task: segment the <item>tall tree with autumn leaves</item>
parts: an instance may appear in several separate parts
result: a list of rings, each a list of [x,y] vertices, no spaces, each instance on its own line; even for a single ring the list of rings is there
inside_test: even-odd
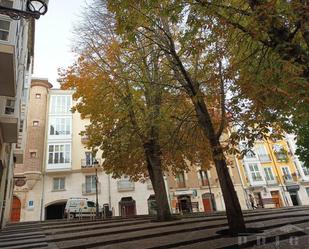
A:
[[[236,234],[247,231],[238,198],[228,171],[224,148],[220,140],[222,134],[227,123],[226,116],[226,107],[225,102],[226,94],[226,90],[230,77],[227,60],[229,56],[224,46],[224,31],[217,21],[206,17],[201,17],[208,26],[191,26],[187,24],[192,16],[191,9],[181,5],[175,5],[170,1],[140,1],[137,5],[135,1],[117,0],[119,1],[107,1],[109,4],[109,8],[116,16],[118,32],[123,35],[121,36],[129,41],[134,41],[137,37],[142,36],[149,42],[159,47],[164,54],[173,75],[174,81],[182,87],[193,105],[196,116],[204,137],[210,145],[212,158],[216,168],[225,204],[230,233]],[[212,108],[215,108],[220,114],[220,121],[218,126],[215,125],[215,121],[211,115]],[[216,29],[216,33],[211,31]]]
[[[91,122],[84,132],[89,136],[88,147],[102,150],[103,166],[104,170],[116,177],[124,175],[128,176],[133,180],[142,180],[149,176],[153,186],[158,207],[158,220],[170,220],[171,218],[163,176],[165,171],[174,173],[188,169],[190,163],[194,164],[198,163],[204,168],[208,167],[212,159],[208,141],[201,136],[202,132],[198,125],[193,106],[189,101],[181,88],[172,75],[163,51],[156,45],[141,35],[137,35],[134,40],[128,42],[116,34],[113,15],[108,12],[104,3],[98,1],[95,6],[90,8],[85,14],[84,23],[78,28],[77,51],[80,56],[77,62],[67,69],[61,72],[62,89],[75,89],[74,98],[78,99],[78,104],[73,108],[81,113],[82,117],[90,117]]]

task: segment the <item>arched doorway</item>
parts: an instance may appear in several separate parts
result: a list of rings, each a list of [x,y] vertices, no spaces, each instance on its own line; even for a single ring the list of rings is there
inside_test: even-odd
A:
[[[13,200],[11,212],[11,222],[19,222],[20,220],[21,204],[20,199],[15,196],[13,196]]]
[[[58,201],[51,204],[45,207],[45,218],[46,220],[57,219],[62,219],[64,215],[64,211],[66,204],[67,201],[65,200],[66,201],[61,200],[63,201]]]
[[[185,213],[191,213],[192,211],[191,199],[190,196],[186,195],[181,195],[177,197],[178,201],[178,208],[180,212]]]
[[[150,195],[147,201],[148,205],[148,213],[151,215],[157,215],[157,205],[155,197],[155,195]]]
[[[135,200],[131,197],[123,197],[119,203],[120,216],[121,215],[123,217],[131,217],[136,215],[136,205]]]

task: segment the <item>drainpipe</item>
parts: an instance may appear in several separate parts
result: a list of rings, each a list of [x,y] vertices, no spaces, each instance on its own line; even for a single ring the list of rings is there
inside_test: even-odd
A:
[[[44,201],[44,197],[45,181],[45,172],[43,172],[42,177],[42,185],[41,200],[41,208],[40,206],[41,210],[40,221],[43,221],[44,219],[43,214],[44,204],[43,206]]]
[[[268,139],[266,139],[266,143],[270,153],[270,156],[274,164],[275,168],[276,171],[278,176],[279,182],[280,186],[281,185],[283,193],[283,198],[286,206],[288,206],[288,203],[285,192],[284,185],[280,176],[275,159],[272,153],[272,151],[270,145],[268,141]]]

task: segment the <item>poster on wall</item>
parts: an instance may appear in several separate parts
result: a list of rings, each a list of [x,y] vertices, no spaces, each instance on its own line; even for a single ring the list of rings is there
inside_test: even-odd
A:
[[[29,200],[28,203],[28,210],[33,210],[34,208],[34,201],[33,200]]]

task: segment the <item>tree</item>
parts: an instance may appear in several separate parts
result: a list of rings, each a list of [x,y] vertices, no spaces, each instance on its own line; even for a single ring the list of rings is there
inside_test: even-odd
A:
[[[304,124],[303,125],[299,130],[298,138],[296,144],[297,144],[297,148],[296,153],[299,157],[299,159],[303,162],[305,166],[309,168],[309,122]]]
[[[117,1],[109,1],[109,9],[115,14],[117,22],[118,32],[122,34],[123,39],[130,41],[134,41],[140,35],[144,37],[151,43],[159,47],[164,54],[175,80],[175,86],[180,86],[186,93],[192,104],[204,137],[208,142],[211,148],[211,153],[217,172],[225,203],[229,228],[231,233],[235,234],[246,231],[245,225],[239,201],[230,177],[228,170],[223,147],[220,140],[223,131],[226,126],[225,89],[229,79],[228,70],[224,67],[225,55],[225,50],[220,41],[220,37],[212,35],[215,34],[206,28],[187,25],[190,21],[191,15],[186,7],[182,5],[175,5],[169,1],[141,1],[136,5],[134,1],[119,0]],[[220,116],[219,126],[215,126],[215,122],[210,113],[212,109],[219,110]],[[206,18],[203,20],[214,29],[220,29],[220,25],[213,20]]]
[[[213,1],[196,0],[192,1],[178,1],[178,3],[189,5],[194,11],[192,26],[203,26],[208,25],[201,16],[206,16],[216,20],[226,27],[225,45],[229,51],[231,68],[235,71],[233,97],[231,105],[231,111],[238,119],[243,121],[243,135],[248,127],[254,127],[258,121],[262,127],[277,125],[289,132],[293,132],[299,135],[303,134],[303,124],[308,122],[309,97],[308,99],[309,85],[309,11],[307,1],[263,1],[257,0],[233,1],[211,0]]]
[[[192,105],[187,100],[185,94],[176,88],[170,88],[174,80],[170,75],[170,69],[162,51],[157,45],[150,43],[142,36],[136,36],[134,41],[128,42],[115,34],[114,18],[106,9],[104,3],[98,1],[95,6],[85,13],[85,19],[82,26],[78,30],[77,52],[81,55],[76,63],[61,73],[62,89],[75,89],[74,96],[78,101],[74,109],[81,113],[82,117],[90,117],[90,124],[83,133],[89,136],[88,148],[98,148],[102,150],[103,166],[105,171],[115,177],[126,175],[133,180],[142,180],[149,176],[153,186],[158,207],[158,220],[167,220],[171,218],[163,175],[166,170],[175,173],[188,169],[188,160],[192,163],[200,162],[204,168],[208,167],[210,159],[208,142],[200,136],[201,131],[196,124],[196,117],[192,113]]]

